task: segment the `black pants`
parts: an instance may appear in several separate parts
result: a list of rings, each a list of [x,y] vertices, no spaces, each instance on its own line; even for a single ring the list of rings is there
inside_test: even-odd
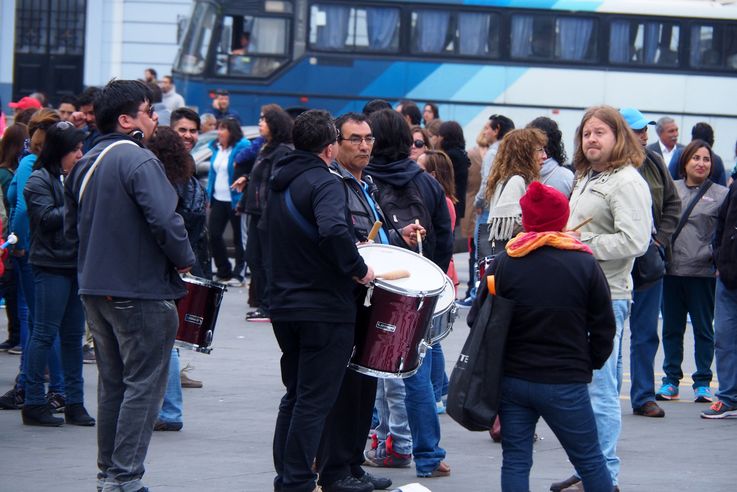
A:
[[[8,340],[16,345],[20,343],[20,325],[18,319],[18,307],[17,284],[14,271],[7,266],[11,261],[7,261],[4,274],[0,278],[0,295],[6,300],[6,310],[8,334]]]
[[[266,261],[265,255],[269,249],[266,246],[267,236],[266,231],[258,229],[258,224],[262,215],[249,214],[248,219],[248,229],[246,251],[246,260],[249,266],[251,273],[251,281],[252,287],[249,303],[252,307],[259,307],[268,314],[268,295],[267,290],[268,282],[265,265]]]
[[[274,434],[273,451],[276,474],[274,485],[276,490],[295,492],[312,492],[315,486],[316,475],[311,468],[317,453],[326,419],[338,395],[353,346],[354,332],[354,323],[298,322],[284,322],[274,321],[273,328],[278,343],[283,353],[280,361],[282,378],[286,391],[280,403]]]
[[[364,451],[368,434],[370,430],[378,379],[348,369],[343,380],[339,394],[327,421],[318,453],[317,466],[320,476],[320,484],[326,486],[351,475],[357,478],[363,477],[365,471],[360,467],[364,461]]]
[[[214,259],[217,270],[216,275],[221,278],[226,279],[234,277],[242,281],[242,277],[244,266],[244,253],[241,235],[241,221],[240,216],[236,215],[232,207],[230,202],[221,201],[213,199],[211,203],[211,207],[209,219],[209,236],[212,255]],[[235,268],[232,267],[228,258],[227,252],[223,236],[227,223],[230,222],[233,235],[233,240],[235,251]]]

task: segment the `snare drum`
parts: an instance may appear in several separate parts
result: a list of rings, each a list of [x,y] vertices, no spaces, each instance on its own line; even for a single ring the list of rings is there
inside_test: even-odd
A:
[[[494,259],[494,256],[486,256],[478,260],[477,265],[477,273],[476,284],[478,288],[480,282],[484,280],[486,273],[486,271],[492,263]]]
[[[448,336],[452,330],[458,309],[455,302],[455,287],[452,280],[446,275],[444,288],[438,299],[433,315],[432,322],[430,328],[430,334],[429,345],[434,345]]]
[[[227,289],[224,284],[193,276],[183,277],[187,290],[187,294],[177,301],[179,324],[175,342],[176,346],[208,354],[212,351],[211,346],[213,335],[223,295]]]
[[[365,262],[373,268],[376,274],[401,269],[410,271],[410,277],[396,280],[376,279],[364,298],[359,299],[354,351],[348,367],[358,372],[379,378],[404,378],[413,375],[419,367],[427,349],[429,336],[428,330],[438,298],[442,292],[446,277],[442,270],[429,260],[411,251],[393,246],[378,244],[360,245],[358,249]]]

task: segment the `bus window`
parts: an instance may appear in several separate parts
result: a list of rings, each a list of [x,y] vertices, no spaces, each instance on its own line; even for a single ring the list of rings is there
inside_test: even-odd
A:
[[[220,75],[264,77],[269,75],[286,63],[288,56],[288,19],[276,17],[230,16],[224,16],[220,39],[216,57],[216,72]]]
[[[511,57],[521,59],[562,60],[580,62],[590,62],[595,61],[596,49],[596,27],[594,19],[560,16],[526,15],[513,15],[510,35]]]
[[[464,12],[458,13],[434,9],[419,9],[412,12],[412,52],[423,54],[458,54],[468,56],[499,57],[499,38],[500,22],[498,14],[493,14],[474,12]]]
[[[459,54],[463,55],[482,56],[495,58],[499,58],[499,40],[500,22],[499,15],[495,14],[469,13],[458,13],[458,42]]]
[[[398,50],[400,17],[399,9],[382,7],[351,7],[344,5],[312,4],[310,12],[310,45],[314,48],[321,50],[343,50],[348,49],[358,51],[380,51],[385,52]]]
[[[609,62],[616,64],[631,64],[677,66],[679,62],[678,57],[679,27],[673,23],[663,22],[647,22],[624,20],[618,19],[611,22],[610,32]]]
[[[732,26],[712,25],[693,25],[691,29],[691,38],[689,58],[691,67],[714,68],[721,68],[725,67],[732,70],[737,69],[737,28]]]
[[[197,3],[187,27],[185,37],[174,61],[174,66],[177,71],[188,74],[201,74],[204,70],[212,36],[213,28],[216,22],[216,14],[215,7],[209,3]]]
[[[556,19],[556,59],[568,61],[574,61],[578,62],[583,61],[593,62],[596,58],[596,40],[597,38],[594,20],[590,18],[560,17]]]
[[[412,12],[412,43],[413,51],[419,53],[434,53],[453,52],[453,37],[450,12],[439,10],[422,9]]]

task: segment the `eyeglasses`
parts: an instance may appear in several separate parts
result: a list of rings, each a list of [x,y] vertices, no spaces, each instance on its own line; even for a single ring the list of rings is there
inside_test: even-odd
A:
[[[373,145],[375,141],[375,137],[371,136],[362,137],[357,135],[354,135],[349,138],[340,137],[339,140],[347,141],[356,146],[360,145],[364,141],[369,145]]]
[[[153,106],[151,105],[145,110],[140,110],[139,108],[138,112],[147,113],[150,118],[152,118],[155,112],[155,110]]]
[[[543,147],[535,149],[536,152],[539,153],[546,153],[546,149]]]
[[[55,124],[54,127],[60,130],[67,130],[73,128],[74,128],[74,126],[71,122],[67,121],[60,121]]]
[[[414,140],[413,145],[415,148],[419,149],[424,148],[426,144],[425,143],[423,140]]]

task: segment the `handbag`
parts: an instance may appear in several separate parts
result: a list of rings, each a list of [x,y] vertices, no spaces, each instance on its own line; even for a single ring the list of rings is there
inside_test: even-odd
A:
[[[503,363],[506,341],[515,305],[514,301],[495,295],[490,294],[485,296],[483,304],[475,320],[450,377],[447,404],[447,413],[464,428],[473,431],[487,431],[491,429],[496,417],[501,397],[501,382],[503,374]],[[498,262],[495,274],[496,285],[498,285],[500,271],[507,257],[503,254],[497,257]],[[480,295],[484,295],[488,290],[485,283]]]
[[[651,238],[647,251],[641,256],[635,259],[632,272],[633,284],[636,291],[644,290],[663,278],[666,272],[665,255],[663,248],[659,245]]]

